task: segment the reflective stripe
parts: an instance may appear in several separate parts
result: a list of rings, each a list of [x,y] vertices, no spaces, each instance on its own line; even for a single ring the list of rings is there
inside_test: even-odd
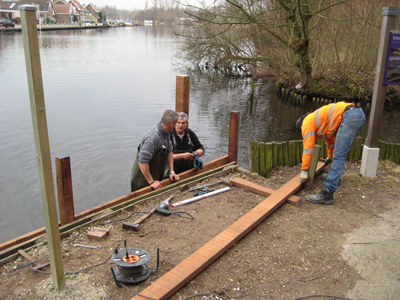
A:
[[[304,137],[303,139],[305,139],[311,136],[315,136],[315,132],[313,130],[312,132],[308,132]]]
[[[316,125],[318,129],[318,134],[325,139],[329,139],[322,133],[321,126],[321,125],[319,121],[319,114],[320,110],[319,108],[316,112],[316,116],[315,119]],[[331,131],[332,129],[333,111],[333,106],[334,108],[335,104],[332,104],[329,109],[328,115],[329,119],[329,127]],[[334,133],[333,133],[334,135],[336,134]]]
[[[330,145],[326,146],[329,148],[334,148],[334,144],[332,144]]]
[[[333,113],[333,109],[335,105],[334,103],[333,106],[332,104],[329,110],[329,127],[331,131],[332,129],[332,123],[333,117],[332,119]]]
[[[313,149],[306,149],[308,150],[303,150],[303,154],[312,154],[313,153]]]

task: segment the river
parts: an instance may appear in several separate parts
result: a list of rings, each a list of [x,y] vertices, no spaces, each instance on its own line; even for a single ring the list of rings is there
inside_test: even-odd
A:
[[[272,86],[264,85],[257,87],[254,97],[250,96],[249,79],[242,77],[229,78],[214,69],[202,72],[185,69],[176,57],[177,49],[173,36],[174,28],[145,26],[98,29],[49,31],[39,32],[39,42],[49,136],[52,160],[55,156],[69,155],[71,159],[72,178],[75,208],[75,214],[126,194],[130,192],[130,174],[137,147],[145,131],[157,123],[166,109],[174,109],[176,75],[191,75],[190,101],[190,127],[195,131],[207,151],[202,159],[205,163],[227,154],[230,111],[236,110],[240,112],[239,151],[238,165],[248,168],[247,146],[250,141],[283,141],[302,138],[295,130],[294,122],[304,110],[288,106],[277,99]],[[42,207],[30,109],[25,63],[21,32],[0,32],[0,140],[0,243],[44,226]],[[381,139],[399,143],[399,113],[386,113]],[[360,134],[366,137],[367,123]],[[55,177],[54,159],[53,172]]]

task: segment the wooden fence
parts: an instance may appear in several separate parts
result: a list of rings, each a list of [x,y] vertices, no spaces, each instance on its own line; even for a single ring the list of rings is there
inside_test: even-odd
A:
[[[303,145],[303,140],[293,140],[295,141],[281,142],[270,142],[266,143],[262,142],[250,142],[248,146],[250,171],[257,173],[263,177],[267,177],[270,171],[278,166],[289,166],[291,167],[300,164],[302,159]],[[379,144],[381,160],[390,160],[400,165],[400,144],[381,142]],[[353,141],[347,156],[347,160],[352,161],[361,160],[364,143],[362,137],[356,137]],[[321,145],[320,158],[327,158],[327,147],[323,139],[316,139],[316,144]]]
[[[328,99],[320,97],[313,97],[291,91],[284,88],[280,88],[282,89],[277,89],[277,94],[280,99],[294,106],[305,107],[310,108],[314,110],[320,107],[331,103],[335,103],[338,101],[342,101],[344,100],[332,99]],[[365,113],[370,111],[371,105],[369,101],[363,105],[359,102],[355,102],[357,107],[362,107]]]

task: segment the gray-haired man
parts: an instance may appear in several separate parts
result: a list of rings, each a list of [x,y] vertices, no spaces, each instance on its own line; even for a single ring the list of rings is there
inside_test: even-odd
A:
[[[170,172],[169,177],[173,182],[179,180],[179,176],[175,174],[173,163],[173,147],[170,138],[170,132],[173,130],[178,119],[178,114],[174,111],[170,110],[166,110],[163,115],[160,122],[155,126],[146,132],[138,148],[137,156],[132,169],[131,178],[131,192],[149,185],[154,189],[158,189],[162,187],[161,182],[159,182],[163,179],[165,167],[168,166]]]

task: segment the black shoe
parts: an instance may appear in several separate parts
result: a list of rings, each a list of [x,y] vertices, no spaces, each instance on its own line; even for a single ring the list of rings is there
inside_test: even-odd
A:
[[[329,193],[323,190],[320,190],[322,191],[315,195],[309,195],[306,197],[307,201],[312,203],[317,204],[333,205],[333,192],[331,193]]]

